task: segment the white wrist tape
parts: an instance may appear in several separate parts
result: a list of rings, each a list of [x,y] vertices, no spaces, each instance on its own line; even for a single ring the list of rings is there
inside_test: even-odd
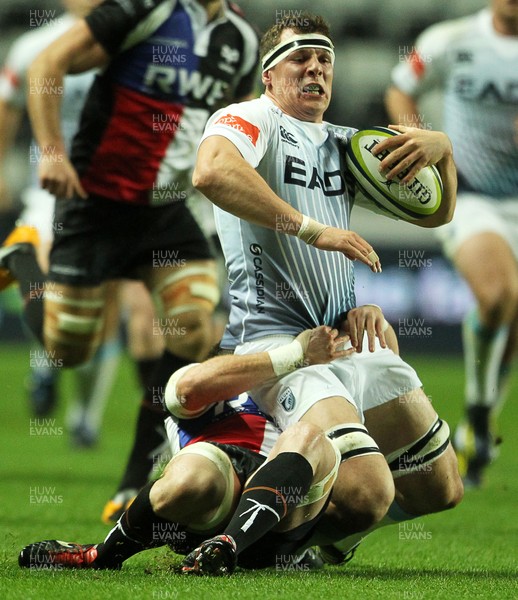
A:
[[[269,351],[268,352],[272,365],[274,371],[276,376],[281,376],[291,372],[303,365],[304,359],[304,351],[301,343],[297,340],[293,340],[291,343]]]
[[[306,215],[303,215],[302,222],[299,229],[297,233],[297,237],[309,245],[313,245],[328,226],[318,222],[312,219]]]

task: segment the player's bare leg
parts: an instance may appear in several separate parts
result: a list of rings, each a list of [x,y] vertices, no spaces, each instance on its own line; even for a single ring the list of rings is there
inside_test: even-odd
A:
[[[327,562],[342,563],[366,535],[381,527],[410,520],[423,515],[452,508],[459,503],[463,495],[463,486],[458,471],[456,456],[448,439],[449,430],[446,423],[439,420],[429,400],[421,389],[417,389],[392,401],[365,412],[365,422],[387,459],[393,475],[396,489],[395,499],[384,518],[372,527],[355,535],[349,536],[322,549],[322,555]]]
[[[455,255],[455,265],[467,281],[476,298],[477,310],[465,317],[463,328],[466,378],[466,413],[454,436],[454,443],[458,453],[461,470],[468,485],[480,485],[482,471],[495,455],[495,437],[494,423],[497,407],[501,407],[505,399],[506,383],[514,353],[516,330],[513,326],[518,309],[518,268],[514,254],[506,241],[496,233],[488,232],[476,234],[461,244]]]
[[[184,560],[182,569],[186,573],[201,575],[207,574],[216,575],[230,574],[234,569],[239,555],[245,564],[251,561],[246,551],[269,531],[283,532],[296,530],[304,525],[313,527],[313,521],[323,508],[336,476],[340,459],[337,451],[321,429],[309,423],[298,422],[283,432],[271,452],[268,459],[247,482],[234,514],[222,534],[204,542]],[[288,557],[276,557],[279,561]]]
[[[173,372],[192,362],[199,362],[206,358],[212,342],[211,316],[219,297],[216,274],[215,262],[211,260],[187,260],[181,266],[142,269],[142,279],[157,301],[159,312],[149,325],[151,332],[164,341],[165,349],[145,391],[138,418],[134,443],[121,481],[114,497],[105,507],[102,518],[104,522],[115,521],[139,488],[144,485],[156,465],[156,461],[167,445],[166,440],[162,402],[163,391],[170,376]]]
[[[334,429],[340,434],[340,424],[348,425],[343,430],[353,429],[354,424],[358,425],[357,430],[345,434],[346,445],[356,449],[358,454],[351,458],[343,451],[343,459],[332,494],[332,501],[319,528],[324,539],[335,540],[370,527],[382,519],[385,515],[394,498],[394,484],[390,471],[384,458],[373,439],[369,436],[371,432],[362,427],[355,408],[344,399],[335,397],[322,400],[313,406],[303,417],[303,422],[310,422],[327,431]]]
[[[193,540],[202,540],[206,534],[219,530],[229,519],[241,490],[240,484],[228,456],[220,449],[208,443],[200,443],[188,446],[172,459],[166,468],[162,478],[145,486],[138,494],[134,501],[102,543],[85,545],[65,543],[55,540],[49,540],[28,545],[19,554],[19,566],[27,568],[73,568],[120,569],[123,562],[137,553],[152,548],[168,545],[175,549],[192,548]]]

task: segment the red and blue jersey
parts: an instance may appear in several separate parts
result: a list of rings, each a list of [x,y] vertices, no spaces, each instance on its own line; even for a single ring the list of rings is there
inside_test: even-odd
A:
[[[200,441],[236,445],[267,456],[281,433],[279,429],[273,424],[272,420],[261,411],[248,395],[245,393],[224,402],[217,403],[201,416],[194,419],[178,419],[174,417],[168,417],[165,422],[167,432],[173,455],[186,446]]]
[[[72,151],[72,161],[87,192],[118,201],[140,204],[162,204],[186,197],[191,185],[190,179],[198,143],[209,115],[222,105],[253,93],[259,43],[254,29],[230,6],[223,2],[220,13],[209,22],[204,8],[194,0],[106,0],[85,19],[95,38],[113,58],[105,71],[96,78],[86,102]]]

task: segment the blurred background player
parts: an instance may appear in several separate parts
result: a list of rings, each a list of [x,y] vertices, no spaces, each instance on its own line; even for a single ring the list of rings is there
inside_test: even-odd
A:
[[[445,252],[468,283],[475,297],[477,307],[465,316],[463,327],[465,366],[465,414],[455,433],[454,443],[467,485],[480,485],[483,470],[495,455],[495,420],[504,400],[518,335],[518,14],[517,0],[492,0],[490,7],[474,15],[432,26],[419,36],[411,54],[393,69],[393,85],[386,93],[386,106],[392,121],[409,125],[424,126],[418,103],[422,95],[433,89],[441,89],[444,95],[443,129],[451,137],[459,178],[459,189],[456,213],[452,222],[438,231]]]
[[[211,315],[219,295],[215,266],[208,243],[185,203],[191,188],[190,178],[197,143],[209,114],[223,102],[250,97],[253,89],[258,43],[253,27],[222,1],[176,2],[133,0],[122,5],[110,0],[106,1],[45,50],[30,68],[29,77],[51,79],[59,86],[65,74],[103,66],[88,96],[69,160],[65,150],[59,124],[60,95],[36,94],[29,97],[32,125],[42,153],[38,172],[42,186],[57,196],[55,221],[64,224],[55,234],[48,273],[53,293],[45,296],[45,318],[40,303],[30,298],[25,307],[25,319],[46,347],[69,366],[85,361],[99,341],[106,280],[131,277],[141,279],[161,304],[159,326],[167,347],[148,387],[137,424],[137,436],[116,499],[121,508],[120,493],[131,498],[146,480],[153,463],[153,449],[163,441],[163,417],[159,397],[170,374],[185,364],[204,358],[212,342]],[[43,280],[31,255],[30,243],[7,241],[1,265],[17,278],[26,300],[30,282]]]
[[[0,192],[4,200],[9,197],[10,191],[5,165],[5,159],[14,142],[24,115],[28,94],[45,87],[44,81],[29,83],[27,79],[27,68],[37,55],[56,38],[66,31],[81,17],[88,13],[101,0],[67,0],[62,3],[67,11],[49,24],[21,36],[11,47],[0,76]],[[75,446],[91,446],[97,440],[106,401],[109,395],[118,364],[119,346],[115,297],[112,293],[112,302],[106,306],[107,315],[103,343],[89,362],[75,369],[76,395],[69,404],[66,420]],[[48,270],[48,256],[53,236],[54,197],[39,187],[37,179],[37,147],[32,143],[29,154],[30,172],[29,186],[22,192],[23,211],[18,222],[37,228],[38,234],[37,258],[43,271]],[[38,417],[49,416],[55,407],[59,369],[43,359],[40,366],[34,366],[30,375],[29,388],[32,413]],[[77,126],[81,109],[88,90],[94,79],[94,73],[90,71],[75,77],[67,77],[62,104],[61,119],[65,143],[68,148]],[[34,295],[43,294],[43,289],[34,288]]]

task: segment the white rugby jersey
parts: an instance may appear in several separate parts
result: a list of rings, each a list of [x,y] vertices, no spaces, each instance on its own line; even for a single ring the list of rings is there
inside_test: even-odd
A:
[[[340,253],[320,251],[293,236],[282,233],[283,223],[279,220],[279,232],[252,224],[215,207],[216,224],[226,261],[230,284],[231,310],[223,345],[227,347],[273,334],[297,334],[305,329],[324,324],[335,325],[343,313],[355,306],[353,263]],[[345,145],[356,130],[324,123],[303,122],[286,115],[265,95],[258,99],[229,106],[215,113],[209,121],[203,139],[214,134],[228,138],[278,195],[301,212],[324,224],[348,230],[352,200],[346,181]]]
[[[38,54],[69,29],[76,22],[77,18],[69,14],[64,14],[50,24],[23,34],[13,44],[9,52],[0,75],[0,98],[11,106],[24,109],[27,102],[27,94],[32,93],[49,93],[57,91],[57,83],[51,80],[37,78],[33,81],[27,81],[27,70]],[[76,131],[82,107],[88,91],[94,79],[94,70],[85,73],[66,77],[64,83],[64,92],[61,108],[61,118],[63,137],[68,150],[73,136]],[[31,156],[29,161],[32,169],[30,182],[38,188],[36,171],[37,161],[35,157]],[[32,147],[37,147],[33,142]]]
[[[394,68],[392,75],[393,83],[404,92],[415,97],[428,90],[440,86],[444,91],[444,130],[452,140],[455,160],[459,174],[459,188],[479,192],[496,198],[518,196],[518,149],[516,123],[518,116],[518,36],[502,36],[493,29],[491,12],[486,9],[474,15],[430,27],[418,39],[412,54]]]

